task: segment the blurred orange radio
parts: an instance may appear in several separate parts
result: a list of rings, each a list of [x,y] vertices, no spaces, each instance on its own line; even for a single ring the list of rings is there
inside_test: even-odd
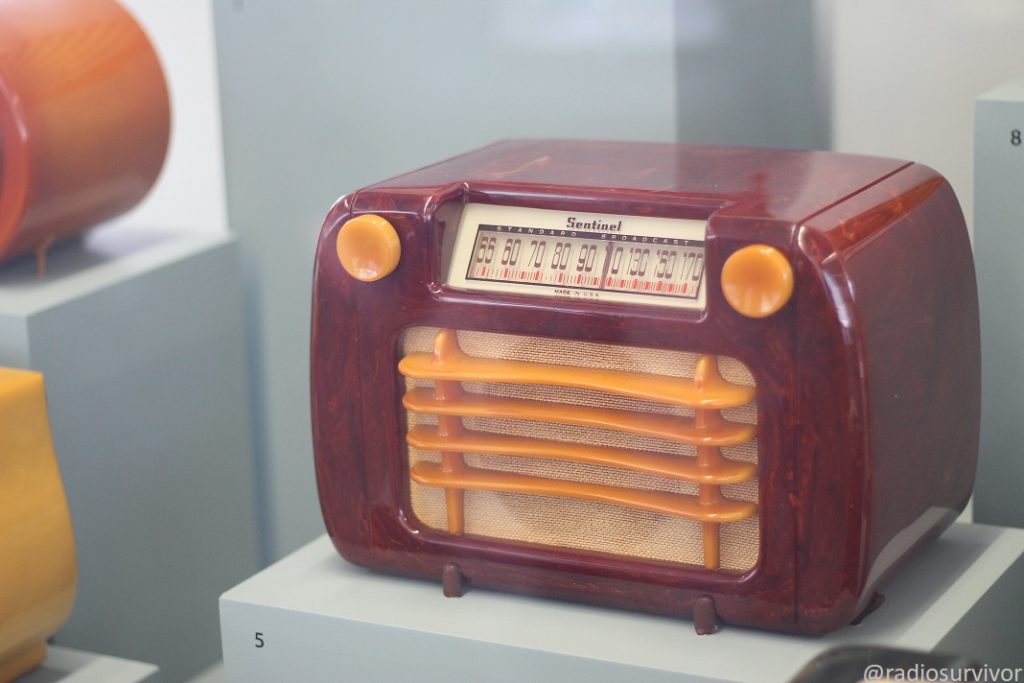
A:
[[[692,617],[699,632],[712,632],[720,622],[804,633],[822,633],[851,622],[875,604],[878,582],[915,546],[943,530],[972,493],[979,425],[979,334],[974,269],[961,209],[946,180],[925,166],[896,160],[815,152],[574,141],[503,142],[363,189],[340,200],[326,219],[316,257],[312,341],[312,402],[318,491],[329,534],[343,557],[383,571],[437,580],[451,596],[472,585]]]

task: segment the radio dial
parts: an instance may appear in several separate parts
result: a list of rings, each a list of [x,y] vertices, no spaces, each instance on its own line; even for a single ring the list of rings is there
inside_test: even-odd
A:
[[[395,270],[400,259],[401,247],[397,233],[391,223],[382,217],[374,214],[364,214],[348,220],[341,228],[336,239],[336,249],[338,258],[342,266],[349,275],[361,281],[372,282],[385,277]]]
[[[785,256],[776,249],[766,245],[750,245],[735,252],[727,259],[723,267],[721,278],[722,291],[729,305],[740,314],[750,318],[762,318],[770,316],[779,310],[788,302],[793,290],[793,271]]]

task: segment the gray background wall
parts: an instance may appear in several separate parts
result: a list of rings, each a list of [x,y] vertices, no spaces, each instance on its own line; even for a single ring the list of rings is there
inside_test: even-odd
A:
[[[680,142],[711,144],[827,149],[830,143],[830,103],[829,92],[828,11],[814,0],[744,0],[724,2],[717,0],[679,0],[675,1],[677,134]]]
[[[280,556],[322,532],[313,474],[308,399],[308,328],[313,251],[321,220],[337,197],[369,183],[502,138],[532,136],[670,141],[681,140],[805,147],[827,146],[827,116],[819,96],[812,0],[715,2],[711,0],[446,0],[430,2],[308,0],[215,0],[229,221],[241,239],[250,338],[266,559]]]

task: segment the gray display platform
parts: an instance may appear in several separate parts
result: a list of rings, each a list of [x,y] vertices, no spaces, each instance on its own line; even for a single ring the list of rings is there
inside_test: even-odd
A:
[[[1024,251],[1024,78],[998,87],[980,96],[976,104],[975,130],[975,232],[974,249],[978,280],[982,330],[982,413],[981,450],[975,492],[975,519],[981,522],[1024,527],[1024,506],[1020,495],[1024,488],[1024,422],[1021,418],[1021,407],[1024,402],[1024,269],[1021,264],[1021,255]]]
[[[310,683],[346,680],[388,683],[444,681],[532,682],[585,680],[589,683],[721,681],[763,683],[787,681],[809,660],[827,649],[846,644],[876,644],[921,651],[938,650],[965,654],[999,666],[1021,665],[1024,654],[1024,531],[958,523],[912,560],[882,589],[888,600],[860,625],[820,638],[797,637],[727,626],[714,636],[697,636],[688,621],[473,589],[459,599],[443,598],[440,584],[382,575],[351,565],[340,558],[324,536],[224,594],[220,604],[224,663],[228,683],[256,683],[292,680]]]
[[[44,372],[50,419],[74,526],[79,568],[78,593],[72,616],[57,638],[64,645],[159,664],[166,681],[181,681],[219,659],[216,599],[223,591],[259,568],[258,535],[237,246],[232,238],[165,234],[121,228],[96,231],[84,241],[53,248],[46,277],[38,277],[32,258],[0,266],[0,364]]]
[[[16,679],[14,683],[160,683],[159,669],[155,665],[119,658],[89,653],[62,647],[50,646],[48,650],[46,659],[40,667]]]

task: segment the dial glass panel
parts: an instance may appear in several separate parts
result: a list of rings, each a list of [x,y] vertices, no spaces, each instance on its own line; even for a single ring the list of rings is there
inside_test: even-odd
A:
[[[705,304],[704,279],[706,223],[702,221],[588,213],[471,204],[466,207],[458,228],[448,279],[450,285],[468,290],[513,292],[527,295],[577,298],[703,309]]]

